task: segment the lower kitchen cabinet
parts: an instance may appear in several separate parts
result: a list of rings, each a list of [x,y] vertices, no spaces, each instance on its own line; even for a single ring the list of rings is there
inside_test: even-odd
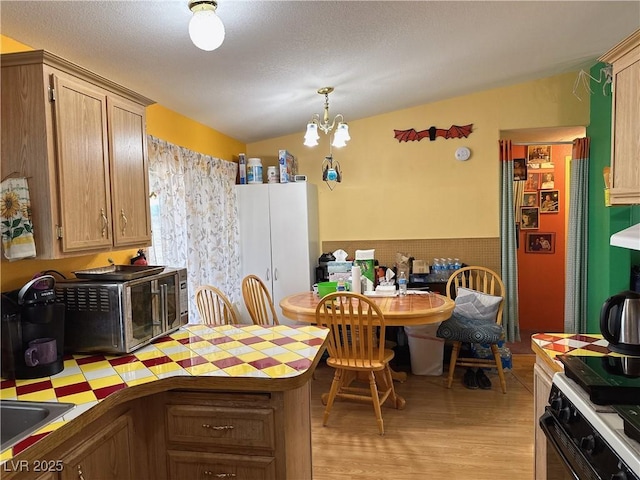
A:
[[[60,473],[60,480],[122,480],[133,479],[131,455],[135,455],[132,448],[133,422],[130,414],[124,414],[103,428],[98,430],[94,435],[79,443],[77,447],[61,457],[63,467]]]
[[[547,480],[547,439],[539,424],[539,420],[545,411],[545,408],[548,404],[549,396],[552,384],[552,378],[555,373],[562,370],[559,365],[554,365],[554,369],[548,362],[550,358],[537,353],[534,369],[534,480]]]
[[[175,451],[169,450],[168,455],[169,479],[187,479],[192,480],[218,478],[232,478],[236,480],[276,480],[276,475],[275,465],[276,461],[274,457],[251,455],[238,455],[214,453]]]

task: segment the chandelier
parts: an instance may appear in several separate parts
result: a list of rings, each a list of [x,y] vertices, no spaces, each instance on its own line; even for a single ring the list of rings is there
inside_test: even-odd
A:
[[[304,145],[311,147],[318,145],[319,136],[318,129],[328,135],[335,129],[333,136],[332,146],[337,148],[344,147],[350,139],[348,125],[344,120],[342,114],[337,114],[331,123],[329,123],[329,102],[328,97],[330,93],[334,91],[334,87],[323,87],[318,90],[317,93],[325,96],[325,100],[323,117],[321,123],[319,114],[313,114],[311,120],[307,125],[306,133],[304,139]]]
[[[197,0],[188,2],[189,9],[194,13],[189,23],[189,34],[192,41],[196,47],[206,51],[212,51],[218,48],[223,43],[225,35],[225,29],[221,19],[216,15],[217,2],[214,0]]]

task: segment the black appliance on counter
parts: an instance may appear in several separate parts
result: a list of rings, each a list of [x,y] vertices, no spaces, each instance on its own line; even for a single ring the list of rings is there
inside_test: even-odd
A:
[[[334,255],[330,253],[323,253],[319,258],[318,263],[318,267],[316,267],[316,283],[329,281],[328,262],[335,261]]]
[[[55,284],[55,278],[49,275],[45,275],[34,279],[18,290],[2,293],[1,344],[1,369],[2,377],[6,379],[28,379],[39,378],[53,375],[63,370],[65,307],[64,303],[56,303]],[[57,350],[57,357],[53,362],[29,366],[25,360],[25,353],[29,347],[31,340],[52,338],[56,340]]]
[[[547,479],[599,479],[640,480],[640,357],[600,356],[579,356],[564,355],[556,357],[564,365],[564,373],[554,374],[548,405],[539,421],[540,426],[547,438]]]

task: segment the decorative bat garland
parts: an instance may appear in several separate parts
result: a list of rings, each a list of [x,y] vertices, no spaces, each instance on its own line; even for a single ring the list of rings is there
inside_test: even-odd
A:
[[[467,138],[472,132],[473,123],[463,126],[452,125],[449,129],[439,129],[432,125],[429,129],[418,131],[414,129],[402,130],[394,130],[394,138],[400,142],[419,141],[426,137],[428,137],[430,141],[434,141],[438,137],[442,137],[446,139],[453,138]]]

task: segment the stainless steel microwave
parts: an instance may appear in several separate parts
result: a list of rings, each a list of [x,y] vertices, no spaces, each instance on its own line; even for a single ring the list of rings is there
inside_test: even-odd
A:
[[[65,351],[69,353],[103,353],[122,354],[131,352],[170,332],[174,331],[188,322],[187,270],[183,268],[164,268],[161,272],[127,281],[76,279],[56,282],[56,300],[65,304]]]

